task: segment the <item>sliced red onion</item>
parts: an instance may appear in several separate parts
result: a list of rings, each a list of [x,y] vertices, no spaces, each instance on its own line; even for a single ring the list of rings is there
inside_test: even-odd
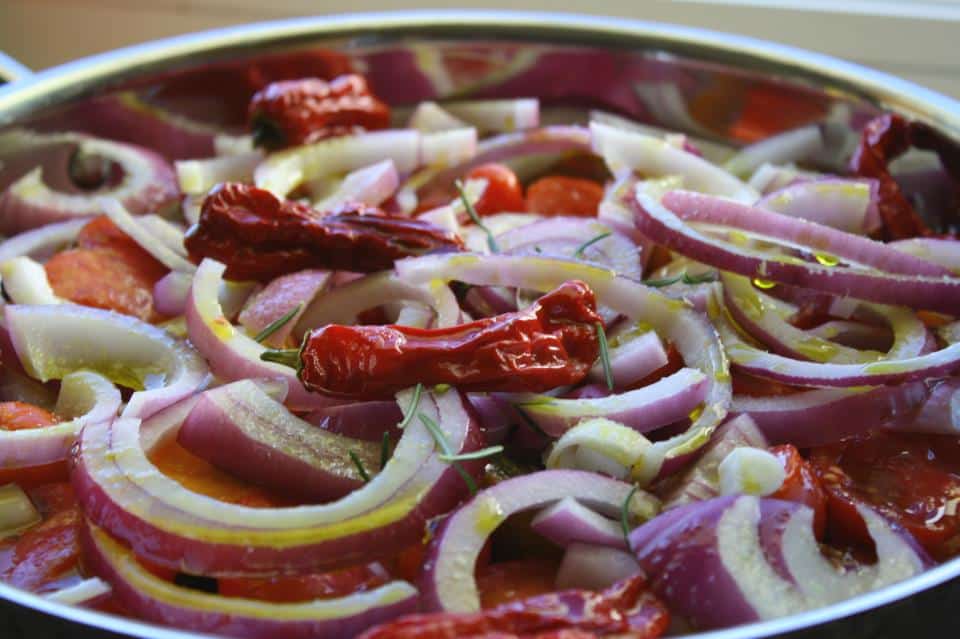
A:
[[[564,399],[543,395],[520,396],[514,401],[545,433],[557,438],[582,419],[600,417],[621,423],[640,432],[644,433],[686,418],[706,399],[710,385],[702,372],[689,368],[685,368],[671,375],[645,387],[606,397],[586,399]]]
[[[929,262],[935,263],[947,269],[954,274],[960,274],[960,242],[954,239],[920,238],[913,238],[889,243],[888,246],[894,249],[914,256]]]
[[[4,540],[42,521],[42,517],[26,493],[15,482],[0,486],[0,540]]]
[[[91,371],[77,371],[68,374],[63,378],[54,412],[66,421],[42,428],[18,430],[0,430],[0,468],[6,469],[40,465],[60,461],[67,458],[79,432],[85,425],[101,423],[115,417],[121,405],[121,396],[116,387],[107,379]]]
[[[531,522],[531,529],[555,544],[565,548],[580,544],[626,550],[627,546],[620,522],[610,519],[583,505],[574,498],[567,497],[541,511]]]
[[[681,474],[669,478],[655,489],[657,494],[662,497],[665,509],[670,509],[690,503],[710,499],[720,494],[720,484],[719,467],[731,452],[742,447],[765,448],[768,442],[754,421],[747,415],[741,415],[728,421],[717,429],[710,442],[705,446],[699,458]]]
[[[373,206],[378,206],[391,197],[399,186],[399,175],[393,160],[387,159],[354,171],[346,175],[334,193],[314,203],[314,208],[323,211],[333,210],[349,202],[357,202]]]
[[[154,287],[154,303],[157,310],[160,314],[177,317],[184,314],[193,281],[193,275],[179,271],[172,271],[160,279]],[[260,285],[254,282],[243,282],[223,281],[219,287],[218,296],[224,315],[229,318],[235,318],[249,297]]]
[[[393,427],[402,421],[404,415],[395,401],[365,401],[363,402],[348,402],[312,411],[304,418],[310,423],[329,432],[352,438],[380,443],[385,430],[395,436],[400,432]]]
[[[23,256],[40,260],[44,260],[68,246],[73,242],[82,228],[89,222],[90,218],[83,217],[45,225],[16,235],[0,243],[0,262],[4,262],[10,259]]]
[[[263,151],[251,151],[237,154],[223,155],[213,158],[198,160],[182,160],[174,163],[179,185],[182,192],[197,195],[206,195],[217,183],[234,182],[252,182],[255,168],[264,158]]]
[[[157,577],[139,563],[131,550],[114,540],[103,529],[84,523],[81,527],[81,543],[90,569],[111,584],[115,598],[128,610],[150,621],[200,632],[208,632],[250,639],[298,639],[304,637],[341,637],[354,636],[369,627],[415,611],[417,607],[417,593],[414,587],[404,581],[393,581],[368,591],[360,591],[346,596],[295,603],[275,603],[249,599],[225,597],[201,592],[172,584]]]
[[[556,588],[561,589],[583,589],[599,591],[640,572],[640,567],[633,556],[623,550],[608,547],[574,543],[567,548],[556,577]]]
[[[449,510],[463,498],[467,486],[455,468],[438,458],[433,437],[421,419],[411,420],[385,467],[370,482],[334,503],[288,508],[253,508],[226,503],[191,491],[163,474],[150,462],[140,444],[139,421],[120,419],[84,429],[76,455],[72,478],[79,501],[90,520],[131,545],[138,556],[194,574],[224,575],[268,575],[280,572],[304,572],[379,558],[420,539],[425,521]],[[453,452],[471,452],[483,445],[466,399],[454,390],[444,394],[424,393],[416,409],[418,414],[434,421]],[[409,411],[413,394],[409,390],[399,397]],[[480,470],[468,461],[461,465],[472,472]]]
[[[539,100],[535,98],[519,98],[514,99],[447,102],[443,104],[443,108],[454,117],[467,122],[483,131],[490,132],[509,132],[534,128],[539,125],[540,117],[540,109]]]
[[[136,389],[123,411],[123,416],[145,418],[204,387],[209,381],[209,373],[203,360],[193,348],[173,338],[163,330],[131,317],[108,311],[69,304],[51,306],[8,305],[5,309],[6,323],[17,354],[27,373],[40,380],[61,379],[70,372],[82,369],[96,370],[116,383]]]
[[[188,195],[183,196],[181,203],[181,208],[184,219],[190,227],[198,223],[204,197],[200,196]]]
[[[407,326],[419,328],[429,328],[434,319],[435,315],[431,308],[415,304],[402,304],[401,309],[393,323],[400,326]]]
[[[147,214],[137,218],[136,221],[149,234],[153,236],[155,242],[160,242],[171,251],[184,258],[188,255],[183,243],[185,231],[184,227],[155,214]]]
[[[0,231],[10,234],[77,217],[87,217],[101,213],[100,197],[114,197],[135,214],[157,211],[173,203],[180,194],[173,172],[163,157],[148,149],[73,133],[40,134],[21,129],[12,129],[0,135],[0,156],[56,145],[75,145],[78,153],[104,158],[120,166],[124,176],[117,185],[84,192],[74,187],[63,191],[59,185],[73,185],[65,164],[58,166],[38,166],[18,179],[0,195]]]
[[[722,497],[677,508],[632,531],[629,542],[644,571],[651,577],[651,585],[673,610],[703,629],[718,628],[761,619],[775,618],[834,603],[908,578],[926,569],[931,562],[913,540],[868,509],[859,507],[877,550],[878,562],[839,572],[822,553],[813,533],[813,510],[798,503],[744,496]]]
[[[672,175],[682,176],[686,187],[707,193],[724,196],[748,203],[754,203],[759,197],[754,190],[731,174],[698,156],[677,148],[663,140],[636,132],[626,131],[596,122],[591,122],[590,127],[592,149],[604,158],[611,170],[615,172],[620,168],[628,167],[646,176],[657,177]]]
[[[609,351],[609,362],[611,374],[616,387],[622,388],[632,386],[668,363],[668,356],[658,335],[653,331],[648,331],[632,338],[624,338],[619,340],[611,333],[608,337],[611,343]],[[605,382],[605,373],[603,364],[599,363],[591,369],[588,378],[597,383]]]
[[[768,194],[756,203],[757,207],[809,221],[853,234],[869,234],[879,229],[882,224],[877,207],[878,182],[871,180],[836,179],[830,178],[796,183]]]
[[[960,321],[955,321],[939,328],[937,333],[944,342],[948,344],[952,344],[960,342]]]
[[[799,447],[810,447],[830,444],[877,427],[908,420],[926,400],[929,393],[922,381],[903,384],[864,389],[851,388],[813,390],[789,395],[766,397],[735,396],[730,412],[747,414],[752,418],[771,444],[791,443]]]
[[[118,200],[105,198],[99,202],[101,208],[116,226],[166,267],[175,270],[191,273],[195,270],[196,266],[180,253],[171,249],[167,244],[158,241],[150,230],[138,223]]]
[[[937,275],[898,275],[889,271],[919,272],[941,270],[937,265],[929,265],[913,258],[903,261],[904,254],[891,256],[895,251],[866,239],[759,209],[741,206],[734,202],[687,192],[674,191],[664,196],[664,202],[684,212],[685,217],[726,224],[735,221],[738,228],[765,223],[766,235],[772,235],[781,224],[803,233],[798,235],[819,250],[888,271],[884,272],[823,266],[793,259],[778,259],[768,254],[752,253],[742,247],[707,236],[695,230],[663,206],[644,194],[637,192],[637,199],[629,201],[635,210],[638,228],[656,242],[716,267],[751,277],[879,302],[960,314],[960,279]],[[804,234],[807,230],[816,232],[817,240]],[[730,217],[712,214],[719,211],[732,213]]]
[[[425,133],[451,130],[469,126],[466,122],[455,117],[441,106],[431,101],[425,101],[418,104],[409,118],[408,127]]]
[[[929,395],[916,415],[899,421],[894,420],[891,427],[897,430],[957,436],[960,432],[960,378],[954,377],[927,383],[931,386]]]
[[[774,135],[752,144],[740,150],[723,164],[724,169],[734,175],[745,178],[765,163],[780,164],[791,162],[801,162],[823,150],[825,146],[823,136],[819,125],[811,124]]]
[[[28,257],[23,256],[13,258],[0,263],[0,277],[3,283],[3,290],[12,302],[16,304],[34,304],[38,305],[59,304],[64,301],[55,294],[49,281],[43,265]]]
[[[351,460],[351,452],[370,476],[379,471],[380,444],[332,434],[298,418],[249,380],[242,380],[204,392],[179,430],[178,442],[191,452],[242,479],[277,490],[282,494],[324,503],[339,498],[362,486],[364,478]]]
[[[747,183],[762,195],[767,195],[796,183],[820,178],[820,174],[807,172],[799,169],[792,165],[781,166],[764,163],[755,170]]]
[[[600,267],[579,262],[524,256],[459,254],[455,255],[434,255],[398,261],[395,266],[398,275],[408,282],[428,282],[435,279],[456,280],[475,285],[491,285],[550,290],[570,279],[579,279],[587,283],[596,294],[598,302],[635,321],[643,320],[676,347],[688,366],[704,373],[707,388],[703,411],[684,433],[656,443],[647,452],[644,465],[652,477],[658,475],[662,468],[673,467],[673,461],[681,461],[706,442],[715,427],[725,418],[730,399],[730,380],[726,359],[713,327],[703,316],[688,308],[684,302],[668,298],[654,289]]]
[[[603,418],[594,418],[581,421],[565,433],[553,444],[543,462],[548,469],[576,469],[602,473],[618,479],[631,479],[642,484],[649,483],[658,468],[647,468],[644,464],[653,446],[645,436],[625,425]]]
[[[458,129],[421,135],[418,166],[433,167],[445,167],[456,166],[468,161],[476,155],[477,151],[477,129],[472,128]]]
[[[927,338],[927,329],[914,313],[902,308],[874,305],[866,305],[868,311],[879,316],[890,325],[894,335],[894,341],[887,353],[857,350],[818,336],[814,332],[798,329],[787,321],[798,311],[795,306],[766,294],[754,287],[749,279],[725,272],[721,276],[726,307],[739,326],[750,335],[784,357],[824,363],[853,364],[910,358],[922,354]]]
[[[677,133],[676,129],[669,129],[639,122],[608,112],[592,109],[589,113],[589,121],[596,122],[623,130],[641,133],[645,135],[662,139],[676,147],[704,157],[715,164],[720,164],[735,153],[735,149],[729,146],[712,141],[702,137],[697,137],[684,133]]]
[[[353,171],[390,158],[398,171],[406,173],[418,167],[421,160],[421,134],[411,130],[384,130],[331,138],[309,145],[297,147],[270,154],[254,171],[254,180],[257,186],[270,190],[283,198],[300,184],[322,176]]]
[[[482,491],[448,518],[437,535],[429,552],[421,586],[422,604],[427,611],[442,611],[460,613],[480,611],[480,602],[474,572],[476,561],[488,538],[503,521],[515,513],[544,506],[565,498],[574,498],[612,513],[622,509],[632,490],[631,485],[595,474],[575,471],[558,470],[537,472],[508,479]],[[651,514],[651,500],[644,492],[636,491],[627,507],[628,512],[647,517]]]
[[[856,321],[840,320],[830,320],[807,331],[813,335],[846,346],[860,350],[889,351],[892,345],[892,335],[890,330],[882,327]]]
[[[43,595],[45,599],[63,604],[76,605],[91,605],[110,594],[112,589],[109,584],[97,577],[92,577],[81,581],[77,583]]]
[[[306,309],[328,284],[332,275],[329,271],[308,269],[281,276],[273,280],[264,288],[250,298],[237,319],[250,335],[256,335],[300,306],[300,310],[261,343],[280,349],[285,346],[289,337]]]

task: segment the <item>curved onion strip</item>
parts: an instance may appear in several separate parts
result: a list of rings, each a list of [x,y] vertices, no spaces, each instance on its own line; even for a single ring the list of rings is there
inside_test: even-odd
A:
[[[8,483],[0,487],[0,540],[5,540],[9,537],[14,536],[41,522],[43,518],[29,497],[17,483]]]
[[[329,283],[332,273],[328,271],[313,269],[306,269],[279,276],[268,283],[266,287],[251,296],[237,320],[250,335],[257,335],[272,324],[287,316],[285,323],[261,342],[277,348],[282,348],[308,305],[318,296]],[[287,317],[292,312],[293,316]]]
[[[191,273],[195,270],[196,266],[179,253],[163,242],[158,240],[152,231],[139,223],[125,208],[117,199],[103,198],[99,202],[101,208],[115,225],[125,234],[134,240],[142,248],[169,269]]]
[[[599,591],[609,587],[625,579],[635,578],[641,570],[639,565],[631,553],[627,552],[627,548],[620,549],[581,543],[574,543],[567,547],[557,573],[555,585],[558,590],[574,588]]]
[[[442,105],[443,109],[454,117],[488,132],[509,132],[534,128],[539,125],[540,115],[540,107],[539,100],[535,98],[520,98],[516,99],[499,99],[446,102]]]
[[[869,305],[870,309],[890,324],[894,334],[894,341],[888,353],[850,348],[818,336],[814,332],[798,329],[787,321],[798,310],[793,305],[765,294],[755,288],[747,278],[725,272],[721,276],[726,305],[735,321],[752,337],[759,340],[777,353],[789,358],[828,363],[845,364],[864,363],[913,357],[922,354],[927,338],[927,329],[914,313],[902,308],[877,305]]]
[[[161,243],[174,253],[183,257],[187,257],[187,252],[183,244],[185,232],[183,227],[155,214],[146,214],[135,219],[140,226],[153,236],[153,240]]]
[[[5,309],[6,324],[18,356],[28,374],[42,381],[62,378],[69,373],[81,369],[95,370],[117,384],[141,390],[134,392],[123,411],[123,416],[145,418],[204,387],[209,382],[209,373],[203,360],[197,352],[183,342],[176,340],[163,330],[132,317],[104,310],[67,304],[51,306],[8,305]]]
[[[604,268],[576,262],[527,256],[458,254],[454,255],[436,255],[400,260],[395,265],[400,278],[415,283],[437,279],[456,280],[475,285],[495,285],[548,291],[571,279],[579,279],[588,284],[597,296],[598,302],[629,318],[646,322],[663,337],[672,342],[689,367],[699,369],[705,376],[709,385],[703,411],[686,432],[652,445],[647,462],[652,469],[673,468],[672,460],[681,460],[708,440],[714,428],[725,418],[731,394],[727,360],[714,329],[705,318],[688,307],[684,302],[668,298],[656,290]]]
[[[407,127],[426,133],[450,130],[466,127],[467,123],[455,117],[436,103],[431,101],[425,101],[418,104],[410,116]]]
[[[666,141],[639,132],[627,131],[596,122],[590,122],[591,143],[593,150],[604,158],[611,171],[616,172],[621,168],[628,167],[646,176],[655,177],[681,175],[685,186],[702,192],[725,196],[749,203],[755,202],[759,196],[753,189],[729,173],[698,156],[678,148]]]
[[[593,473],[565,470],[537,472],[505,480],[481,492],[447,519],[430,549],[422,589],[423,604],[427,610],[463,613],[480,610],[480,602],[474,572],[476,560],[488,538],[499,525],[511,515],[529,509],[543,507],[565,498],[572,498],[611,513],[618,512],[630,496],[632,487],[628,484]],[[656,513],[656,500],[641,491],[636,491],[627,507],[628,512],[647,520]]]
[[[955,436],[960,434],[960,378],[953,377],[929,383],[930,394],[917,414],[893,425],[894,429],[910,432],[917,432],[950,435]]]
[[[229,182],[252,182],[255,168],[264,158],[263,152],[258,150],[198,160],[181,160],[174,163],[180,189],[186,194],[204,195],[218,183]]]
[[[855,388],[821,389],[774,397],[735,396],[730,411],[749,415],[772,444],[791,443],[799,447],[817,446],[835,443],[846,437],[862,433],[869,429],[908,420],[927,399],[928,391],[922,381],[904,384],[863,389]]]
[[[44,180],[43,168],[39,166],[25,174],[0,194],[0,229],[6,232],[20,231],[67,219],[100,214],[99,198],[113,197],[136,214],[150,212],[175,201],[179,194],[174,174],[167,162],[155,152],[141,147],[74,133],[59,133],[43,134],[21,129],[13,129],[0,134],[0,156],[7,149],[17,150],[64,144],[75,144],[79,153],[103,157],[122,166],[124,176],[118,185],[103,188],[91,193],[67,193],[52,189]]]
[[[76,605],[83,604],[89,605],[111,593],[111,588],[109,584],[97,577],[85,579],[77,583],[43,595],[44,598],[53,601],[64,604]]]
[[[841,231],[857,234],[868,234],[877,230],[882,223],[877,208],[878,186],[876,180],[861,180],[830,178],[800,182],[789,185],[766,196],[756,203],[757,207],[831,227]]]
[[[953,239],[925,238],[912,238],[889,243],[888,246],[894,249],[937,264],[960,276],[960,241]]]
[[[312,204],[317,211],[330,211],[349,202],[358,202],[372,206],[378,206],[391,197],[398,188],[400,179],[396,167],[390,158],[366,167],[361,168],[346,175],[332,194]]]
[[[24,256],[41,260],[52,255],[72,243],[80,231],[92,218],[88,217],[77,218],[45,225],[16,235],[3,241],[0,245],[0,262],[4,262],[12,258]]]
[[[638,228],[653,241],[718,268],[751,277],[878,302],[960,314],[960,278],[896,274],[850,268],[827,267],[798,260],[782,260],[767,254],[752,253],[747,249],[700,233],[653,199],[638,191],[629,201],[635,212]],[[868,255],[875,247],[869,247],[869,251],[849,251],[830,242],[831,253],[840,256],[855,254],[861,262],[870,261],[872,265],[915,272],[915,258],[908,256],[908,263],[896,256],[890,258],[886,248],[877,249],[872,257]],[[736,207],[737,212],[764,219],[768,216],[775,216],[795,226],[814,227],[812,223],[738,205],[731,201],[710,198],[710,202],[718,207]],[[817,231],[825,231],[854,239],[859,243],[872,243],[867,239],[842,233],[826,227],[819,227]],[[682,193],[684,204],[705,201],[698,194]],[[663,199],[676,204],[678,192],[670,192]],[[704,209],[691,207],[688,212],[700,214]],[[926,270],[940,269],[935,264]]]
[[[544,460],[547,469],[573,469],[601,471],[617,479],[629,479],[642,483],[648,483],[653,476],[649,468],[644,468],[643,463],[647,450],[653,445],[646,437],[632,428],[605,418],[597,418],[582,421],[566,432],[555,442]]]
[[[81,543],[90,568],[111,584],[114,596],[129,610],[149,620],[198,631],[208,631],[231,636],[269,639],[352,636],[368,627],[416,610],[417,590],[404,581],[393,581],[369,591],[362,591],[340,597],[291,603],[279,603],[220,596],[182,587],[160,579],[140,564],[130,550],[113,539],[104,530],[86,522],[81,528]]]
[[[100,423],[113,418],[121,406],[121,397],[119,391],[110,381],[95,373],[87,371],[77,371],[64,376],[54,413],[68,420],[61,423],[41,428],[18,430],[0,430],[0,468],[6,469],[44,464],[66,459],[79,431],[84,425]]]
[[[56,295],[52,288],[43,265],[28,257],[22,256],[10,259],[0,263],[0,274],[3,284],[3,290],[14,304],[58,304],[64,301]]]
[[[723,164],[723,169],[736,176],[746,177],[752,174],[757,168],[766,163],[781,164],[802,161],[822,150],[824,146],[824,139],[819,125],[811,124],[777,134],[743,148]]]
[[[579,503],[576,499],[567,497],[544,509],[530,522],[531,529],[558,546],[565,547],[580,543],[613,548],[628,549],[620,523],[603,516]]]
[[[391,549],[420,538],[424,521],[453,507],[467,490],[456,470],[437,458],[432,437],[419,419],[410,423],[384,469],[364,487],[331,504],[281,508],[253,508],[226,503],[188,490],[159,472],[141,449],[138,421],[121,419],[83,429],[72,478],[80,502],[89,519],[132,545],[137,554],[169,566],[199,574],[270,574],[279,571],[306,571],[332,565],[341,565],[389,553]],[[452,391],[440,396],[428,393],[421,398],[417,412],[435,420],[454,452],[469,452],[480,446],[478,429],[461,394]],[[402,400],[409,404],[413,396],[408,390]]]

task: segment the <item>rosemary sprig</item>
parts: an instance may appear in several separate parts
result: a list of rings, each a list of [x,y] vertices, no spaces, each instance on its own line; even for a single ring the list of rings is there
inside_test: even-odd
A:
[[[629,549],[629,544],[630,524],[629,519],[630,503],[638,489],[638,485],[634,485],[621,506],[620,521],[623,535]]]
[[[488,247],[492,253],[499,253],[500,249],[493,234],[490,230],[481,220],[473,205],[470,202],[465,192],[461,181],[457,180],[454,184],[467,213],[473,222],[486,234]]]
[[[699,275],[692,276],[685,272],[683,274],[670,278],[655,280],[645,280],[643,283],[648,286],[655,287],[664,287],[681,281],[685,284],[690,285],[698,284],[716,281],[718,274],[714,271],[710,271]]]
[[[406,428],[412,420],[414,415],[416,414],[423,390],[423,383],[418,383],[415,387],[411,403],[403,419],[397,427],[402,430]]]
[[[259,332],[254,338],[256,342],[261,343],[274,334],[300,312],[303,307],[303,303],[299,303],[282,316],[271,323]]]
[[[497,445],[470,452],[450,455],[444,454],[439,455],[438,459],[445,462],[466,461],[481,459],[499,454],[505,449],[502,445]]]
[[[388,432],[384,431],[381,442],[380,459],[380,469],[383,470],[389,460],[390,454],[390,438]]]
[[[545,431],[529,415],[520,404],[516,403],[510,404],[521,418],[525,425],[538,434],[544,437],[549,437]]]
[[[456,455],[436,422],[429,417],[421,413],[418,417],[431,434],[444,456],[452,457]],[[473,479],[463,468],[458,461],[449,462],[462,478],[467,485],[471,494],[477,494],[477,486]]]
[[[357,469],[364,482],[366,483],[370,481],[370,477],[358,455],[354,451],[350,450],[348,453],[350,457]]]
[[[574,251],[573,256],[575,258],[582,257],[584,250],[608,237],[613,233],[609,231],[598,235],[588,240],[582,244]]]
[[[604,328],[602,322],[597,322],[595,326],[599,343],[600,357],[601,362],[604,372],[606,382],[608,389],[612,391],[614,387],[613,375],[609,355],[609,348]]]

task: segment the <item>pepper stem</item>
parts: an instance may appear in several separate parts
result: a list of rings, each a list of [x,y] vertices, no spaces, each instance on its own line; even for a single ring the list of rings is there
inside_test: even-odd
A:
[[[276,350],[267,350],[260,354],[260,359],[264,361],[276,363],[284,365],[294,369],[299,372],[302,366],[299,349],[278,349]]]

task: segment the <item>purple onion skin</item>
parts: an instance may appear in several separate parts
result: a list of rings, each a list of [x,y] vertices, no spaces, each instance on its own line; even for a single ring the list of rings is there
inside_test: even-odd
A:
[[[308,414],[304,419],[313,424],[328,431],[349,437],[369,441],[381,441],[384,431],[388,432],[392,440],[397,440],[401,431],[395,427],[403,420],[403,414],[395,401],[362,401],[345,403],[318,409]]]

